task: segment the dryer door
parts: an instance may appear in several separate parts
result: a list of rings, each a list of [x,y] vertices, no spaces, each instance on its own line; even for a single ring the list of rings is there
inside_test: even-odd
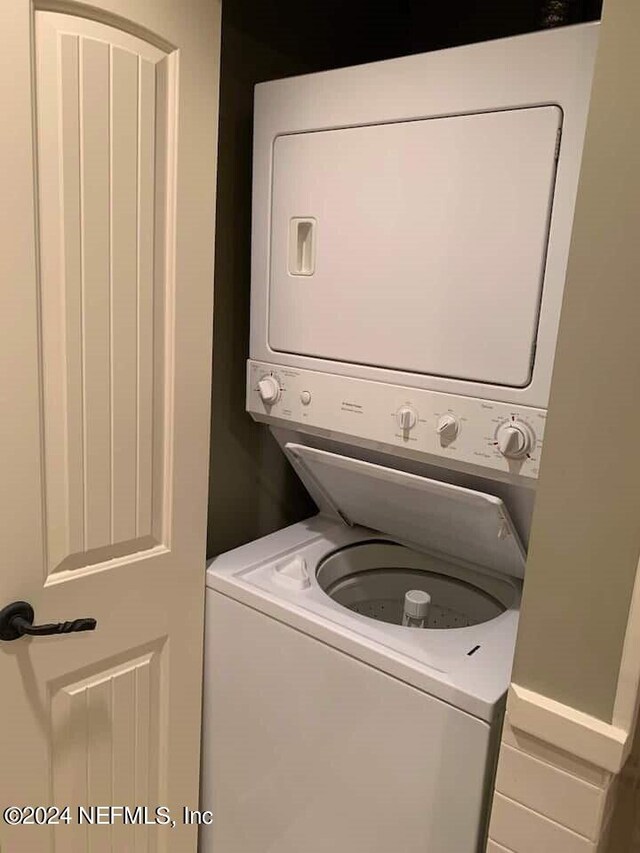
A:
[[[268,337],[272,350],[333,360],[508,386],[525,386],[530,380],[542,289],[562,111],[556,106],[537,107],[286,135],[276,138],[273,155],[272,218]]]

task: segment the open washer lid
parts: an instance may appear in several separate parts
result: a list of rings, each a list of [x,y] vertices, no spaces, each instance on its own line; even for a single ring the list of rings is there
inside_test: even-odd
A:
[[[349,525],[361,525],[387,534],[426,550],[456,558],[515,577],[524,577],[525,551],[504,503],[498,497],[329,452],[293,443],[286,443],[285,450],[296,471],[319,505],[330,510]]]

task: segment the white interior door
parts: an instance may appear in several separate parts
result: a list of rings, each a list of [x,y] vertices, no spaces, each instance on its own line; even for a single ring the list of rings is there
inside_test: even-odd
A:
[[[271,258],[269,290],[269,345],[273,350],[404,371],[510,386],[525,386],[530,382],[545,264],[562,110],[553,105],[285,135],[274,140],[273,159]]]
[[[0,60],[3,118],[0,130],[0,160],[3,165],[0,338],[3,413],[0,430],[0,469],[2,477],[0,607],[21,599],[33,605],[36,624],[94,617],[96,631],[0,642],[0,802],[5,806],[71,806],[71,821],[54,826],[10,826],[0,818],[1,849],[10,853],[112,851],[195,851],[195,827],[183,826],[181,806],[197,807],[212,308],[213,233],[220,13],[219,0],[94,0],[89,4],[3,0]],[[176,828],[116,824],[89,828],[78,823],[77,805],[150,806],[169,806]]]

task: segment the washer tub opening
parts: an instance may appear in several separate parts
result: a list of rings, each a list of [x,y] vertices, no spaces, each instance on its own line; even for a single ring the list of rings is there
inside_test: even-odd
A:
[[[371,540],[346,547],[333,552],[323,559],[317,570],[317,579],[320,587],[331,599],[353,612],[372,619],[395,625],[402,625],[405,614],[405,597],[408,592],[417,590],[426,593],[430,598],[426,619],[421,627],[432,629],[457,629],[479,624],[496,618],[511,606],[514,595],[513,587],[508,583],[492,576],[477,572],[441,558],[417,552],[405,546],[382,540]]]

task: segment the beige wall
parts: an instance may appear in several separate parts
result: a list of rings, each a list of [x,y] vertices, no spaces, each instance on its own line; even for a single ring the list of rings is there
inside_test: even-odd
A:
[[[225,10],[223,24],[218,171],[213,372],[212,429],[210,468],[208,538],[207,552],[209,557],[239,545],[312,514],[316,509],[267,429],[252,422],[245,412],[245,362],[248,354],[250,281],[250,241],[253,86],[258,81],[304,72],[306,68],[300,60],[280,54],[238,28]]]
[[[605,6],[556,359],[544,455],[534,518],[514,675],[516,683],[601,719],[611,721],[625,629],[640,545],[640,4],[635,0],[607,0]]]

